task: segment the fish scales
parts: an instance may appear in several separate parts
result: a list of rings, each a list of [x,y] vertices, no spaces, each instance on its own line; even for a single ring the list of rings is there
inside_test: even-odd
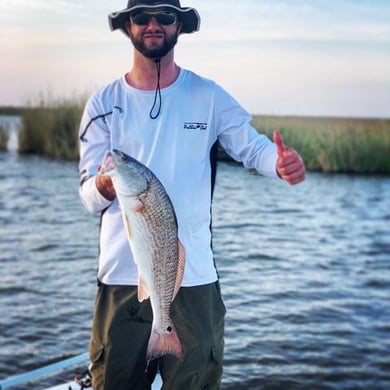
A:
[[[117,150],[107,153],[98,174],[111,176],[118,199],[128,235],[130,245],[138,270],[139,277],[138,290],[138,299],[142,301],[150,297],[153,314],[152,329],[147,349],[147,360],[149,361],[165,354],[171,354],[183,359],[183,350],[178,336],[170,315],[170,306],[180,286],[184,270],[185,255],[184,249],[178,239],[178,228],[175,212],[171,201],[162,184],[148,168],[136,160]]]
[[[161,306],[165,312],[161,314],[160,322],[168,327],[171,323],[164,323],[164,319],[169,318],[170,305],[174,290],[178,257],[176,219],[172,210],[173,208],[170,201],[160,183],[152,179],[148,189],[138,197],[144,204],[144,211],[139,217],[144,219],[142,229],[149,232],[148,237],[150,241],[149,247],[151,251],[151,257],[153,260],[153,265],[152,274],[154,278],[154,283]],[[167,261],[159,261],[164,257]],[[133,253],[136,257],[138,253]]]

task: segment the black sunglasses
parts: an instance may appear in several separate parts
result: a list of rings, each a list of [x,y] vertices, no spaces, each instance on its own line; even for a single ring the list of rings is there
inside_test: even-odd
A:
[[[171,12],[167,12],[161,11],[162,12],[151,13],[145,12],[133,14],[130,16],[130,20],[133,24],[137,25],[142,26],[148,25],[153,17],[154,17],[157,23],[163,25],[172,25],[176,23],[177,21],[177,16],[175,13]]]

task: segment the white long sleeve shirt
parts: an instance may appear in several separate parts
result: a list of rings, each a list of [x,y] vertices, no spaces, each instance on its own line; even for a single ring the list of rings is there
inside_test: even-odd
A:
[[[87,102],[80,126],[80,169],[81,181],[80,194],[84,205],[89,211],[102,214],[101,223],[98,279],[105,284],[118,285],[137,285],[137,271],[128,242],[117,200],[109,201],[98,192],[94,181],[106,150],[118,149],[135,158],[150,168],[163,184],[173,203],[178,221],[179,237],[185,249],[187,259],[182,286],[193,286],[215,282],[217,277],[211,246],[211,198],[215,165],[212,149],[218,140],[228,154],[248,168],[253,168],[263,175],[277,178],[276,167],[277,154],[275,145],[266,137],[257,133],[250,125],[251,116],[225,91],[216,84],[189,71],[182,69],[176,81],[168,87],[161,90],[162,100],[161,112],[156,119],[151,119],[149,113],[153,103],[155,91],[138,90],[128,85],[123,77],[96,92]]]

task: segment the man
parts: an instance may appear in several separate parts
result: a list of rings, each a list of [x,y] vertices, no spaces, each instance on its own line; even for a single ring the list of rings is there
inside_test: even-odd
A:
[[[96,390],[150,389],[158,366],[163,382],[163,389],[218,389],[221,381],[224,343],[223,339],[225,307],[222,301],[211,246],[211,200],[215,177],[216,146],[217,142],[234,158],[263,175],[282,179],[293,185],[304,180],[305,167],[298,153],[284,145],[280,134],[276,130],[273,143],[250,126],[251,117],[231,96],[213,82],[181,68],[174,61],[174,47],[180,33],[191,33],[199,29],[200,19],[196,9],[181,6],[178,0],[130,0],[126,9],[110,14],[109,21],[112,30],[121,30],[131,41],[134,47],[132,68],[124,76],[96,92],[87,102],[80,128],[80,149],[81,199],[89,211],[101,213],[100,252],[98,273],[99,287],[95,304],[90,350],[93,385]],[[146,364],[146,350],[151,327],[152,315],[149,301],[139,303],[137,299],[137,270],[132,257],[111,179],[97,174],[105,152],[112,149],[118,149],[135,158],[150,168],[160,180],[171,198],[177,216],[180,239],[185,249],[186,263],[182,285],[171,307],[171,315],[184,350],[183,360],[167,355]]]

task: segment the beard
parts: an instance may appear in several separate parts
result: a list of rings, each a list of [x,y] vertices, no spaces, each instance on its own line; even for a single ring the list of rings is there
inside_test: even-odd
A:
[[[165,37],[162,46],[158,48],[147,48],[145,45],[143,40],[136,37],[130,32],[129,35],[135,49],[141,53],[144,57],[151,59],[160,59],[164,57],[176,44],[178,39],[178,34],[177,32],[169,37]]]

